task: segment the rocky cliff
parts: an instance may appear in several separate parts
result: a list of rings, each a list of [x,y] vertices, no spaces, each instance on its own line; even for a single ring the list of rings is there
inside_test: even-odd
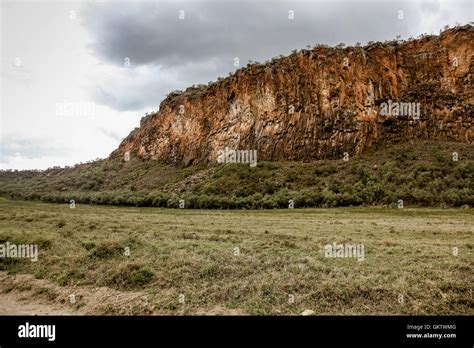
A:
[[[172,93],[162,101],[158,112],[142,118],[140,127],[131,132],[110,157],[123,156],[127,151],[133,156],[186,166],[195,163],[216,161],[219,152],[226,149],[258,150],[258,160],[284,161],[342,157],[343,152],[353,155],[361,152],[380,142],[406,141],[413,138],[436,139],[472,143],[474,139],[474,57],[474,28],[470,25],[448,30],[437,36],[427,36],[404,42],[373,43],[363,47],[333,48],[319,46],[312,49],[298,51],[287,57],[275,59],[265,64],[254,64],[238,70],[230,76],[206,86],[189,88],[185,91]]]

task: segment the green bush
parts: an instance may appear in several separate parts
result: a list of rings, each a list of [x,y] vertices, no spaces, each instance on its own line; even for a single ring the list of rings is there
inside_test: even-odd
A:
[[[155,276],[153,272],[143,266],[138,264],[131,263],[123,266],[118,269],[117,270],[113,269],[106,280],[106,285],[117,288],[121,290],[125,290],[136,289],[141,287],[149,283],[153,280]]]

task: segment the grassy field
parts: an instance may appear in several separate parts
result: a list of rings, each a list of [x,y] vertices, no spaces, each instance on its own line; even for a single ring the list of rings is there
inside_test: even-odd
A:
[[[74,209],[67,205],[20,202],[0,199],[0,243],[39,244],[39,258],[36,263],[26,259],[0,258],[0,269],[11,274],[30,274],[50,282],[58,289],[70,289],[83,294],[98,288],[105,288],[115,295],[139,294],[144,301],[126,307],[108,300],[100,301],[91,311],[97,314],[299,314],[308,309],[320,314],[473,314],[474,211],[470,209],[388,208],[354,208],[221,211],[76,205]],[[366,259],[324,257],[324,245],[334,243],[364,244]],[[33,295],[64,303],[66,299],[39,289]],[[79,296],[71,309],[80,313],[80,308],[87,305],[85,296]],[[19,285],[3,286],[3,291],[19,291]],[[453,255],[453,248],[458,248],[458,256]],[[126,257],[126,248],[131,251]]]

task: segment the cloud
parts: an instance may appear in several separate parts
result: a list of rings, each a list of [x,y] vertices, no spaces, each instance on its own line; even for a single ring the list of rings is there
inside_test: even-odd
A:
[[[257,2],[243,1],[207,1],[120,3],[113,2],[92,5],[86,8],[84,23],[95,39],[90,47],[104,60],[121,66],[127,56],[135,66],[151,64],[166,67],[174,67],[193,62],[204,62],[214,58],[227,59],[240,55],[250,59],[267,59],[295,48],[301,48],[309,44],[321,43],[336,44],[340,42],[348,43],[392,39],[397,35],[420,34],[419,22],[424,16],[443,13],[448,20],[454,15],[458,20],[469,19],[472,8],[468,1],[448,1],[428,0],[407,2],[403,1],[366,1],[261,1]],[[399,18],[399,11],[403,11],[403,18]],[[439,28],[446,23],[439,23]]]
[[[171,90],[184,88],[193,84],[206,83],[238,68],[233,65],[235,56],[239,58],[241,66],[247,64],[247,60],[263,61],[282,54],[289,54],[292,49],[320,43],[335,45],[340,42],[351,43],[392,39],[399,35],[403,38],[420,34],[419,21],[426,11],[432,16],[440,11],[439,1],[414,3],[382,1],[328,2],[324,1],[306,2],[273,1],[257,2],[214,2],[188,1],[176,3],[162,2],[92,4],[85,9],[83,23],[93,36],[90,47],[101,61],[117,69],[96,86],[93,93],[95,100],[118,110],[136,110],[155,106]],[[399,11],[403,11],[403,19],[399,18]],[[126,59],[130,66],[124,66]]]
[[[99,128],[98,130],[108,137],[118,142],[120,142],[123,140],[123,136],[121,135],[117,132],[104,128]]]
[[[431,31],[440,29],[446,23],[437,23],[441,20],[466,19],[465,11],[470,3],[462,1],[447,7],[444,1],[424,1],[407,3],[402,1],[334,1],[294,2],[286,1],[240,2],[232,1],[214,2],[189,1],[176,3],[164,2],[124,3],[110,3],[94,4],[86,8],[85,24],[92,34],[94,41],[90,46],[100,59],[122,69],[97,87],[94,93],[95,99],[118,110],[128,110],[141,109],[157,105],[164,95],[174,89],[181,89],[192,84],[205,83],[236,69],[233,58],[238,57],[241,65],[245,65],[248,60],[261,61],[269,59],[280,54],[287,54],[293,49],[321,43],[334,45],[340,42],[351,43],[392,39],[399,35],[403,38],[418,35],[427,29]],[[125,59],[129,59],[130,65],[127,72],[123,67]]]
[[[0,163],[4,163],[8,162],[8,159],[14,158],[33,159],[51,155],[52,156],[58,156],[67,155],[68,149],[63,146],[55,145],[51,143],[50,139],[44,138],[36,138],[32,137],[26,138],[21,138],[9,136],[3,136],[1,142],[1,150]]]
[[[157,110],[160,102],[163,97],[171,91],[184,89],[192,84],[206,83],[218,76],[226,74],[229,70],[217,60],[208,60],[210,61],[200,63],[190,62],[171,68],[165,68],[161,66],[149,64],[132,68],[126,67],[109,66],[97,73],[95,77],[91,79],[89,90],[96,102],[110,106],[117,110],[126,111],[145,111],[149,109]]]
[[[303,47],[308,44],[321,43],[336,44],[340,42],[360,41],[364,39],[371,40],[383,33],[391,36],[404,26],[396,16],[401,5],[395,3],[370,1],[362,2],[305,2],[273,1],[255,2],[243,1],[203,2],[189,1],[177,3],[160,2],[156,3],[106,3],[99,5],[92,5],[84,17],[87,28],[94,34],[95,40],[90,46],[102,59],[117,65],[123,65],[124,59],[128,57],[135,66],[151,64],[167,67],[174,67],[193,62],[202,62],[217,58],[224,60],[239,56],[250,59],[270,58],[274,55],[289,53],[290,49]],[[185,17],[180,19],[180,14]]]

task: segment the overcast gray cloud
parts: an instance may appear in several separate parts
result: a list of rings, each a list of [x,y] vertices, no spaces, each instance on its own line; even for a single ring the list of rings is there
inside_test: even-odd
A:
[[[332,45],[342,42],[349,44],[360,42],[394,39],[398,35],[407,38],[425,32],[436,32],[444,25],[454,21],[467,22],[472,14],[472,5],[467,1],[445,3],[441,1],[313,1],[309,2],[273,1],[252,2],[248,1],[189,1],[173,3],[168,2],[114,3],[91,4],[86,10],[84,23],[93,36],[93,42],[90,46],[101,59],[118,67],[124,67],[124,59],[130,58],[129,72],[124,68],[93,92],[96,100],[119,110],[132,110],[156,106],[167,92],[193,84],[205,83],[236,69],[233,58],[238,57],[242,66],[249,60],[264,61],[280,54],[287,54],[293,49],[321,43]],[[146,67],[149,77],[137,68]]]
[[[232,65],[230,58],[237,56],[256,59],[270,58],[281,53],[287,54],[292,48],[301,48],[308,44],[323,43],[353,42],[365,39],[392,38],[396,35],[410,32],[407,22],[416,17],[417,8],[390,2],[340,2],[291,2],[275,1],[253,2],[219,2],[211,2],[157,3],[108,3],[90,6],[90,12],[85,16],[87,27],[94,33],[96,41],[91,45],[99,56],[115,64],[123,65],[124,57],[129,57],[134,65],[155,64],[170,67],[179,66],[189,62],[204,61],[214,58],[227,59],[230,70]],[[398,10],[405,10],[405,21],[398,19]],[[295,13],[292,19],[290,10]],[[184,15],[183,19],[179,18],[180,14]]]
[[[62,146],[58,146],[49,141],[45,138],[32,137],[28,138],[22,138],[7,136],[3,139],[4,143],[2,155],[0,161],[6,161],[10,157],[23,157],[31,159],[34,158],[49,155],[60,155],[67,154],[68,150]]]

